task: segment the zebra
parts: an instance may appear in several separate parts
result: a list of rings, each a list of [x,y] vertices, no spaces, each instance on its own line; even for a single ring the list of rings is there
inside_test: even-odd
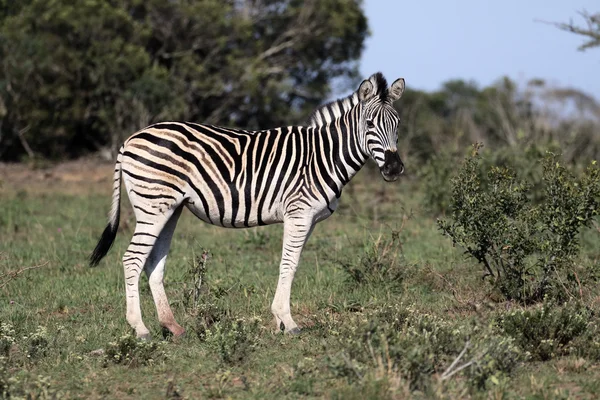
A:
[[[135,232],[123,257],[126,291],[126,319],[139,338],[148,339],[150,334],[142,319],[139,295],[139,280],[142,270],[147,274],[160,325],[177,337],[186,331],[175,320],[163,286],[166,260],[175,228],[184,206],[203,222],[227,228],[244,228],[283,222],[283,243],[278,282],[271,308],[278,329],[290,334],[298,334],[300,329],[291,316],[290,307],[291,288],[302,250],[317,223],[329,217],[336,210],[343,188],[370,158],[376,162],[384,181],[396,181],[405,169],[397,150],[399,116],[392,104],[402,96],[406,85],[403,78],[398,79],[389,87],[382,73],[376,73],[361,83],[356,91],[347,97],[324,105],[313,112],[306,126],[289,126],[265,130],[253,131],[187,122],[160,122],[140,130],[127,139],[119,150],[114,171],[112,202],[108,223],[90,258],[90,266],[96,266],[109,250],[116,237],[120,216],[121,181],[123,181],[136,218]]]

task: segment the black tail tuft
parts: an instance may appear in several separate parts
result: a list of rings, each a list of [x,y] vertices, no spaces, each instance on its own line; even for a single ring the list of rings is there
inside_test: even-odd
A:
[[[100,239],[93,252],[90,257],[90,267],[94,267],[97,266],[101,259],[107,254],[113,243],[117,235],[118,225],[114,226],[109,223],[104,230]]]

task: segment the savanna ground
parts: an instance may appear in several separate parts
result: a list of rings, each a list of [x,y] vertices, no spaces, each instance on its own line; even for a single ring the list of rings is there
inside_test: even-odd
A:
[[[303,330],[297,337],[276,332],[270,309],[278,274],[282,236],[282,225],[244,230],[223,229],[206,225],[185,211],[177,227],[167,264],[166,289],[178,321],[188,330],[183,338],[174,340],[161,332],[145,275],[141,283],[142,313],[154,339],[150,343],[135,341],[125,319],[124,282],[121,259],[133,232],[134,218],[127,200],[122,201],[121,224],[115,245],[97,269],[88,268],[87,259],[105,225],[111,194],[112,165],[91,159],[38,169],[17,165],[0,165],[0,357],[0,391],[5,397],[56,398],[290,398],[313,397],[355,399],[378,398],[598,398],[600,394],[599,341],[595,325],[581,325],[596,319],[600,301],[597,285],[579,294],[587,309],[567,309],[554,320],[574,318],[579,327],[557,346],[541,338],[519,338],[501,322],[523,312],[522,306],[500,299],[482,278],[483,270],[440,234],[433,216],[422,205],[423,192],[413,176],[388,185],[371,170],[362,171],[345,190],[338,210],[331,218],[319,224],[304,251],[292,292],[292,314]],[[597,265],[600,234],[592,228],[582,232],[582,265]],[[203,250],[209,251],[199,303],[193,300],[193,285]],[[551,326],[548,340],[564,339],[567,324]],[[16,275],[8,273],[35,266]],[[529,307],[536,313],[540,305]]]

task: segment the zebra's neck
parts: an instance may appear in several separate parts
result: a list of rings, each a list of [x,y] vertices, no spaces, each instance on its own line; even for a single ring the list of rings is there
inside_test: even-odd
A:
[[[336,178],[338,189],[341,190],[363,166],[369,157],[365,149],[364,139],[360,133],[361,106],[357,94],[348,97],[328,104],[316,110],[310,118],[311,126],[319,132],[322,142],[327,144],[328,151],[324,156],[329,159],[330,174]]]

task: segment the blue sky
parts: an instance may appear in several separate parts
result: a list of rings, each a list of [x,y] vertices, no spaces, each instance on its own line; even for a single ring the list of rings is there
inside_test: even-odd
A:
[[[592,12],[600,12],[600,2],[596,0],[510,0],[496,1],[474,0],[421,0],[417,1],[365,0],[363,6],[369,21],[371,36],[367,39],[360,66],[361,74],[365,77],[377,71],[382,71],[390,82],[399,77],[404,77],[409,87],[428,91],[438,89],[443,81],[456,78],[476,81],[480,86],[489,85],[502,76],[506,75],[523,85],[531,78],[543,78],[550,85],[573,87],[600,98],[600,47],[582,52],[576,49],[583,41],[582,37],[558,29],[553,26],[536,21],[568,22],[570,18],[577,23],[584,24],[577,11],[585,10]]]

